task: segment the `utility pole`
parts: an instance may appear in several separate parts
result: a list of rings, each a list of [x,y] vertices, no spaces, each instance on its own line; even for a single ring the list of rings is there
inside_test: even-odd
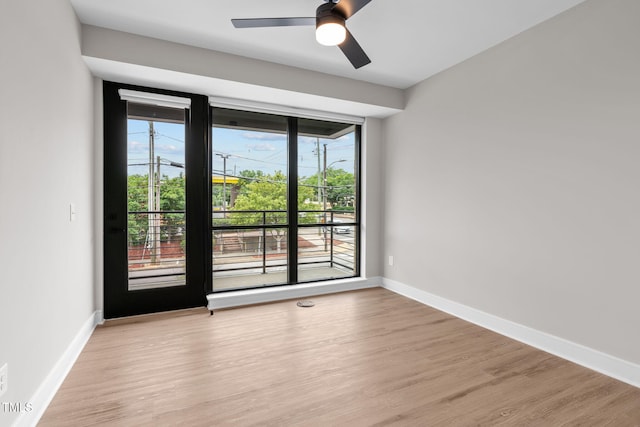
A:
[[[325,217],[325,223],[326,221],[327,198],[327,144],[323,144],[323,172],[322,176],[323,182],[322,189],[323,187],[323,209]]]
[[[157,261],[160,261],[161,257],[161,216],[160,212],[161,208],[161,189],[160,160],[162,159],[158,155],[156,159],[157,170],[156,175],[155,205],[154,210],[157,212],[154,214],[155,218],[155,233],[157,240],[156,251],[155,253]]]
[[[151,262],[155,264],[158,260],[158,253],[157,249],[159,245],[158,238],[156,235],[156,214],[151,212],[153,212],[156,204],[154,187],[155,182],[154,178],[155,172],[155,133],[153,121],[148,121],[149,129],[149,158],[148,181],[148,202],[147,206],[148,214],[148,232],[151,257]]]
[[[326,142],[323,146],[323,212],[324,234],[324,247],[325,253],[327,250],[327,212],[326,214],[327,206],[327,145]]]
[[[227,160],[230,156],[231,155],[215,154],[218,156],[222,158],[223,160],[223,208],[224,216],[226,219],[226,166]]]
[[[320,154],[319,141],[319,137],[317,137],[316,140],[316,144],[317,166],[317,200],[319,204],[321,200],[321,163]],[[325,161],[326,163],[326,159],[325,157]]]

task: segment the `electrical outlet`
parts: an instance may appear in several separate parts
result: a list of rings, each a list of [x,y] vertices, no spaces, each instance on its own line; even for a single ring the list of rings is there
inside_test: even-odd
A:
[[[393,266],[394,264],[394,259],[393,255],[389,255],[388,260],[388,262],[389,266]]]
[[[0,396],[1,396],[7,391],[8,385],[8,365],[6,362],[0,369]]]

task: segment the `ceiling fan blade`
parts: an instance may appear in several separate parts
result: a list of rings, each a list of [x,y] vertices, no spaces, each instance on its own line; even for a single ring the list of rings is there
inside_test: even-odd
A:
[[[355,39],[351,33],[347,30],[346,38],[344,42],[339,45],[338,46],[356,69],[360,68],[370,63],[371,61],[364,51]]]
[[[316,24],[316,17],[292,17],[290,18],[260,18],[238,19],[232,19],[231,21],[235,28],[247,28],[270,27],[302,26],[311,26]]]
[[[349,18],[361,9],[368,4],[372,0],[341,0],[333,7],[342,13],[347,20]]]

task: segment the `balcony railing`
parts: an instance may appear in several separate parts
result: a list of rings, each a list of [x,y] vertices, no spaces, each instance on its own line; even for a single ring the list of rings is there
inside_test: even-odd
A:
[[[243,275],[247,280],[243,282],[246,287],[267,285],[286,282],[286,275],[282,274],[288,266],[288,230],[287,211],[241,211],[213,212],[213,262],[214,290],[242,287],[233,285],[228,286],[223,282],[234,275]],[[328,279],[338,277],[353,277],[356,273],[356,237],[358,228],[352,213],[329,211],[301,211],[299,215],[297,234],[298,250],[297,256],[299,281],[306,281]],[[263,276],[271,273],[272,278]],[[237,284],[241,282],[229,281]]]
[[[138,289],[154,287],[185,285],[185,211],[137,211],[128,213],[128,259],[129,285],[130,289]]]
[[[212,243],[214,290],[233,289],[286,283],[289,257],[288,237],[289,229],[287,211],[272,210],[268,211],[213,211],[212,216]],[[139,289],[152,287],[185,285],[185,252],[186,232],[184,211],[139,211],[128,213],[128,257],[130,289]],[[297,259],[298,277],[300,282],[343,277],[353,277],[356,273],[357,232],[358,228],[352,213],[329,211],[300,211],[297,232]]]

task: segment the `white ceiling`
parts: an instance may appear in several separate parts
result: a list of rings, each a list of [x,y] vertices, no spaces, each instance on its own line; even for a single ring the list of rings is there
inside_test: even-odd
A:
[[[314,16],[316,8],[323,0],[110,0],[106,1],[86,0],[70,0],[81,22],[92,25],[297,67],[398,88],[404,89],[487,49],[585,0],[374,0],[347,21],[347,25],[373,62],[355,71],[338,48],[321,46],[315,40],[313,27],[299,27],[252,29],[235,29],[230,23],[231,18]]]

